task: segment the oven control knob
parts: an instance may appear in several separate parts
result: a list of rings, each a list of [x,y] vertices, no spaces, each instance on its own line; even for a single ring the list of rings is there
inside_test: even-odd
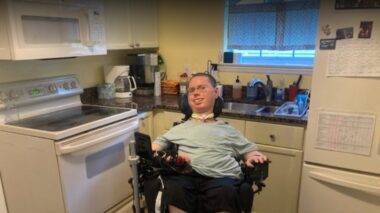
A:
[[[77,85],[75,81],[73,81],[70,83],[71,87],[71,88],[75,89],[73,88],[77,88]]]
[[[14,100],[19,98],[19,94],[17,90],[10,90],[9,93],[8,98],[9,96],[9,98]]]
[[[69,83],[68,82],[64,82],[63,85],[64,89],[68,90],[69,89],[70,89]]]

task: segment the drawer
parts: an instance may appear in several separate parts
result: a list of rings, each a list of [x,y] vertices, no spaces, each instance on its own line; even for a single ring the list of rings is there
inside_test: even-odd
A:
[[[245,129],[245,121],[243,120],[232,119],[223,117],[220,117],[220,121],[221,120],[227,123],[232,126],[239,131],[244,135]]]
[[[297,149],[301,150],[303,149],[304,133],[304,128],[302,127],[291,126],[274,124],[249,121],[247,121],[246,124],[245,136],[251,141],[260,144],[264,144],[281,147]]]

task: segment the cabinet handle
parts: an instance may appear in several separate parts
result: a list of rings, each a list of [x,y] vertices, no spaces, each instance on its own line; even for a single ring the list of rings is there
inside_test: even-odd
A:
[[[274,134],[270,134],[269,136],[271,141],[273,141],[273,143],[276,139],[275,135]]]

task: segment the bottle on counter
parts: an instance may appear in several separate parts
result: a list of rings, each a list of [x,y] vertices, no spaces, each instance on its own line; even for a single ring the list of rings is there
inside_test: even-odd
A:
[[[267,79],[266,88],[267,92],[266,90],[266,102],[271,102],[272,100],[272,92],[273,84],[272,80],[271,80],[269,75],[266,75]]]
[[[285,86],[284,79],[282,79],[281,78],[280,83],[277,89],[276,90],[275,100],[278,101],[284,101],[285,97]]]
[[[179,82],[180,90],[180,94],[185,94],[187,91],[188,78],[188,74],[185,72],[181,74],[180,77],[180,84]]]
[[[234,100],[241,100],[242,96],[242,88],[239,78],[239,76],[237,76],[237,77],[234,84],[233,83],[232,98]]]

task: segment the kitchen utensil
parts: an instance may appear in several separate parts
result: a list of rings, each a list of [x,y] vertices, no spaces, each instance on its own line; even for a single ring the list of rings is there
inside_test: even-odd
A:
[[[134,78],[134,77],[129,75],[129,66],[127,65],[121,65],[117,66],[106,66],[104,70],[105,79],[106,83],[113,84],[115,84],[115,97],[118,98],[125,98],[132,97],[132,91],[136,90],[137,86],[136,82]]]

